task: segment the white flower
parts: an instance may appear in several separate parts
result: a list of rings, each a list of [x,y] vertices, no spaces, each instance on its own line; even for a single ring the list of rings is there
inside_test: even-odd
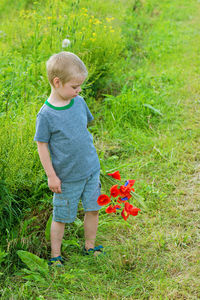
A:
[[[64,39],[62,43],[62,48],[65,48],[69,46],[71,42],[69,39]]]

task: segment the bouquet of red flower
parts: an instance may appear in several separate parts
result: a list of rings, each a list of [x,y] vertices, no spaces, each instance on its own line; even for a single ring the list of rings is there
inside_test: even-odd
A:
[[[126,221],[129,216],[130,215],[134,216],[138,215],[138,212],[142,210],[136,207],[129,203],[132,196],[138,199],[138,196],[135,192],[134,194],[135,190],[133,187],[135,180],[127,180],[124,185],[119,186],[118,184],[114,184],[110,189],[110,196],[103,194],[99,196],[97,202],[100,206],[105,206],[103,205],[111,204],[106,208],[105,212],[109,214],[112,213],[116,213],[116,211],[122,209],[121,214],[121,215],[125,221]],[[121,181],[121,177],[119,171],[117,171],[113,173],[109,173],[106,175],[104,175],[112,184],[117,182],[114,179]]]

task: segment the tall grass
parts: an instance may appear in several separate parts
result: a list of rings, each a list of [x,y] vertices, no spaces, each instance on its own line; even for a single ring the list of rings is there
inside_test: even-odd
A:
[[[5,182],[10,199],[17,199],[19,209],[36,204],[37,199],[48,197],[48,190],[45,176],[40,164],[35,143],[33,141],[35,122],[37,112],[49,93],[50,89],[46,76],[45,63],[49,56],[56,52],[65,50],[74,52],[82,58],[89,70],[89,76],[84,88],[86,98],[95,96],[102,89],[108,89],[106,78],[112,78],[112,74],[120,71],[120,66],[125,58],[123,54],[125,47],[125,40],[121,32],[121,24],[119,12],[113,17],[112,1],[95,5],[77,1],[64,2],[59,0],[54,2],[50,1],[35,2],[20,0],[12,11],[12,3],[8,4],[3,1],[1,14],[8,17],[3,18],[0,43],[2,57],[1,64],[0,125],[1,123],[0,143],[1,181]],[[67,49],[62,47],[62,41],[66,38],[70,39],[70,44]],[[127,9],[120,2],[123,15]],[[15,204],[8,214],[12,215]],[[121,57],[117,62],[114,57]],[[101,14],[97,13],[101,7]],[[18,209],[16,206],[16,215]]]
[[[140,40],[147,23],[149,24],[149,16],[152,12],[153,7],[148,0],[143,4],[139,0],[128,4],[122,1],[118,1],[118,9],[112,5],[114,1],[89,3],[77,1],[64,2],[59,0],[55,2],[50,1],[34,2],[20,0],[15,8],[17,13],[13,14],[12,9],[3,13],[8,16],[8,20],[4,20],[2,26],[1,52],[4,58],[2,61],[1,86],[0,147],[0,158],[2,171],[1,178],[5,183],[11,199],[17,199],[19,209],[30,207],[37,204],[42,198],[47,199],[50,195],[33,138],[35,129],[35,121],[37,112],[48,95],[50,89],[46,78],[45,61],[53,53],[63,50],[62,45],[63,39],[67,37],[71,43],[66,50],[74,52],[80,56],[86,64],[89,70],[89,77],[84,87],[83,94],[97,120],[90,129],[95,136],[97,150],[99,154],[103,170],[116,164],[121,154],[126,157],[133,152],[140,152],[141,144],[149,133],[153,133],[157,126],[169,112],[165,100],[172,87],[173,78],[164,73],[160,76],[155,76],[142,69],[134,61],[134,55],[141,59],[139,50]],[[109,151],[111,139],[113,145]],[[128,74],[123,74],[125,69]],[[104,144],[100,145],[100,139]],[[94,96],[100,94],[99,98]],[[134,65],[135,70],[131,70]],[[109,94],[112,90],[114,94]]]
[[[106,96],[104,101],[100,101],[104,92],[110,92],[114,90],[115,94],[119,93],[123,80],[120,81],[121,75],[130,58],[130,54],[127,45],[128,37],[122,29],[126,22],[124,17],[129,9],[129,5],[122,1],[118,1],[118,9],[113,7],[113,1],[89,3],[77,1],[64,2],[59,0],[55,2],[50,1],[34,2],[21,0],[17,4],[13,15],[12,5],[3,12],[7,17],[2,23],[1,53],[4,58],[1,62],[1,82],[0,107],[1,111],[0,120],[1,127],[0,142],[0,156],[2,172],[1,179],[5,181],[11,197],[17,197],[20,207],[26,204],[29,206],[42,196],[48,195],[48,189],[45,185],[45,176],[40,164],[35,143],[33,142],[36,114],[48,95],[50,88],[46,77],[45,62],[52,53],[65,50],[74,52],[80,56],[87,65],[89,72],[89,77],[85,85],[83,94],[91,107],[91,111],[98,109],[96,117],[101,116],[103,109],[107,112],[104,118],[105,130],[110,130],[110,125],[114,126],[110,132],[117,132],[116,124],[121,113],[127,121],[122,123],[125,130],[128,125],[135,126],[148,127],[149,108],[142,105],[140,99],[141,95],[135,99],[130,89],[125,90],[116,98],[119,105],[123,106],[123,114],[119,106],[115,106],[115,99],[112,95]],[[62,48],[62,40],[67,37],[70,41],[68,48]],[[100,133],[97,123],[90,129],[95,133],[95,126]],[[127,112],[125,102],[130,103]],[[94,97],[101,93],[100,99]],[[3,6],[7,7],[5,2]]]
[[[38,2],[34,2],[30,7],[16,10],[18,15],[9,20],[9,26],[5,19],[2,26],[2,31],[4,35],[1,41],[1,52],[4,58],[2,63],[1,106],[1,111],[6,111],[10,105],[14,105],[14,109],[24,103],[35,101],[41,103],[41,98],[46,97],[49,91],[49,87],[46,78],[45,63],[51,54],[64,50],[71,51],[77,54],[85,63],[89,71],[88,81],[86,85],[87,94],[96,94],[99,89],[108,87],[107,80],[112,74],[120,72],[120,66],[125,58],[123,54],[125,50],[125,41],[121,31],[119,16],[113,17],[111,13],[105,12],[97,16],[97,8],[92,5],[87,8],[78,1],[74,1],[64,2],[59,0],[54,3],[52,1]],[[62,48],[62,41],[66,38],[70,39],[70,45],[66,48]],[[102,8],[108,5],[102,3]],[[17,22],[19,17],[22,22]],[[120,57],[117,62],[115,57]],[[21,0],[22,3],[26,2]]]

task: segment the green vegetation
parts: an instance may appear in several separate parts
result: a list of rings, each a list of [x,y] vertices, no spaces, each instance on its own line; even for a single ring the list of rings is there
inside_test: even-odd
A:
[[[9,1],[2,0],[0,4],[1,27],[0,31],[1,70],[0,79],[0,226],[1,234],[0,257],[0,294],[3,299],[200,299],[200,273],[198,224],[199,218],[199,144],[200,138],[199,125],[199,80],[200,44],[199,35],[200,1],[173,0],[94,1],[78,0],[33,1],[29,0]],[[45,62],[51,54],[63,50],[72,51],[81,57],[88,67],[89,76],[82,93],[96,119],[89,129],[93,135],[103,171],[119,170],[123,179],[136,179],[135,187],[138,194],[144,197],[147,210],[126,222],[119,216],[106,214],[101,210],[97,244],[105,245],[106,255],[95,258],[81,256],[83,242],[83,212],[81,205],[77,220],[66,227],[62,251],[67,263],[63,270],[48,270],[46,262],[50,254],[49,235],[52,195],[48,188],[33,139],[37,112],[47,97],[50,90],[45,73]],[[66,48],[62,48],[62,42],[66,37],[72,43]]]

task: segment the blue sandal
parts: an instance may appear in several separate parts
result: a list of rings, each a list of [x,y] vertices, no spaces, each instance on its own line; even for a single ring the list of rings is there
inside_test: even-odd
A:
[[[64,261],[62,257],[60,256],[56,257],[54,257],[49,260],[48,265],[51,266],[62,267],[64,263]]]
[[[93,255],[96,251],[99,252],[101,253],[99,254],[105,254],[102,249],[105,248],[101,245],[98,246],[93,248],[89,248],[87,251],[85,247],[83,249],[83,255]]]

